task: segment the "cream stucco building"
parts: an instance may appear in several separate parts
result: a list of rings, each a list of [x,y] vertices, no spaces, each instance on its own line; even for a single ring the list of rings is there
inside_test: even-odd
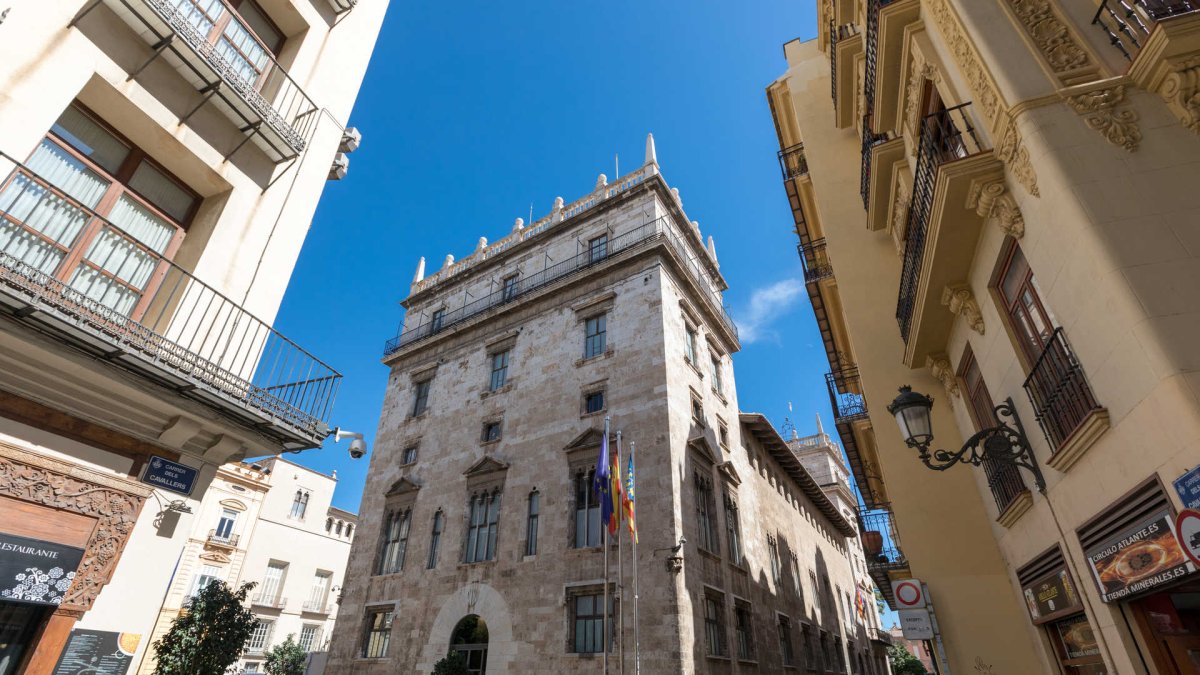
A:
[[[642,673],[719,673],[780,672],[787,668],[884,674],[875,642],[887,638],[855,608],[859,581],[848,554],[858,533],[763,415],[740,412],[731,356],[739,350],[738,332],[720,302],[725,286],[711,237],[706,240],[660,172],[650,138],[644,166],[610,183],[602,174],[593,191],[570,204],[558,198],[550,215],[530,224],[518,220],[511,234],[493,243],[481,239],[474,253],[425,277],[423,260],[409,293],[404,329],[387,347],[384,360],[391,373],[363,502],[363,526],[354,544],[329,664],[332,674],[427,672],[452,649],[467,654],[473,673],[559,673],[599,668],[604,637],[604,561],[597,504],[590,487],[608,417],[627,451],[635,444],[640,545],[636,562],[628,542],[611,550],[614,594],[619,560],[626,574],[614,611],[624,608],[622,648],[627,671],[635,658],[631,569],[638,565]]]
[[[1171,483],[1200,462],[1200,111],[1200,6],[1186,0],[824,0],[817,3],[818,38],[784,45],[788,71],[766,89],[780,147],[779,158],[808,290],[827,351],[836,425],[866,503],[859,519],[865,532],[878,532],[867,565],[878,582],[911,577],[925,582],[942,632],[934,651],[952,673],[1193,673],[1200,648],[1200,580],[1171,533],[1173,516],[1187,504]],[[930,469],[919,459],[920,434],[907,446],[889,410],[902,384],[932,397]],[[981,452],[988,437],[997,450],[1028,447],[1028,467],[992,460],[947,467],[933,449],[956,452],[972,439]]]
[[[325,182],[342,174],[343,156],[358,144],[358,133],[344,130],[387,6],[386,0],[338,3],[325,0],[68,0],[64,2],[14,4],[0,18],[0,329],[0,566],[5,577],[0,585],[0,673],[48,673],[60,662],[87,662],[100,650],[127,664],[140,662],[181,551],[197,526],[203,496],[221,465],[247,457],[317,447],[328,433],[329,414],[341,375],[271,327]]]
[[[234,588],[249,581],[257,584],[250,596],[250,606],[260,620],[237,667],[248,673],[263,672],[263,654],[290,636],[308,652],[325,652],[337,613],[337,597],[341,590],[351,544],[357,524],[357,516],[331,506],[337,482],[336,475],[328,476],[279,458],[270,458],[254,463],[233,463],[222,466],[203,498],[150,638],[155,641],[169,630],[171,622],[185,609],[187,600],[209,582],[217,579]],[[154,655],[148,652],[136,672],[148,675],[154,672]]]

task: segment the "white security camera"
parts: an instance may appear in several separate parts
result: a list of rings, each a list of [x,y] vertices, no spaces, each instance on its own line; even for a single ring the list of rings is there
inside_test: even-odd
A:
[[[345,438],[352,439],[348,450],[352,459],[361,459],[366,453],[367,447],[362,433],[342,430],[340,427],[336,427],[333,432],[335,443]]]

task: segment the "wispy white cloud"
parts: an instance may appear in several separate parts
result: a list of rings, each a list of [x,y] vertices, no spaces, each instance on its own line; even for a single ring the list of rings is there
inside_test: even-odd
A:
[[[771,323],[790,309],[801,297],[804,287],[802,280],[793,278],[779,281],[767,286],[754,290],[751,296],[748,309],[744,312],[740,312],[736,321],[741,341],[747,344],[765,340],[778,340],[778,335],[770,329]]]

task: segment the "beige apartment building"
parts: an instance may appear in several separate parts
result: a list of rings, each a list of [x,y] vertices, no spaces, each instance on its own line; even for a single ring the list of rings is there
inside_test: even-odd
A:
[[[290,637],[311,655],[308,675],[319,675],[337,613],[337,597],[340,592],[357,521],[356,515],[331,506],[338,476],[326,475],[274,456],[255,463],[236,462],[221,466],[203,498],[149,639],[151,643],[166,634],[174,620],[186,609],[188,600],[213,581],[221,581],[235,588],[248,581],[256,584],[248,601],[259,621],[236,668],[246,675],[263,672],[265,653]],[[146,653],[139,667],[129,672],[152,675],[156,663],[153,653]]]
[[[196,525],[204,493],[222,465],[248,457],[318,447],[328,433],[329,414],[341,376],[271,327],[326,179],[344,174],[345,156],[358,142],[358,133],[344,129],[388,3],[380,1],[268,0],[70,0],[13,5],[0,21],[0,295],[0,673],[73,672],[103,655],[107,668],[129,668],[142,660],[175,565]]]
[[[788,71],[767,88],[805,278],[829,359],[828,385],[838,432],[865,500],[860,528],[880,534],[868,549],[868,565],[876,581],[914,577],[926,583],[943,639],[930,643],[942,666],[956,673],[1196,673],[1200,644],[1200,578],[1171,530],[1175,515],[1192,501],[1171,486],[1200,460],[1200,10],[1193,0],[822,0],[817,7],[818,38],[784,45]],[[931,422],[929,433],[911,424],[904,438],[899,419]],[[1021,450],[1024,467],[999,458],[1011,449]],[[916,392],[896,397],[903,384]]]
[[[474,253],[427,276],[422,259],[407,299],[405,327],[386,347],[384,362],[391,372],[362,506],[362,526],[352,549],[328,673],[427,673],[451,650],[465,654],[474,673],[554,673],[600,669],[606,641],[611,668],[635,669],[635,632],[640,635],[641,673],[844,672],[885,674],[875,641],[888,639],[850,602],[857,585],[848,550],[858,544],[856,527],[828,498],[765,416],[739,411],[732,357],[739,349],[738,331],[722,306],[723,280],[711,237],[706,240],[660,172],[651,138],[643,166],[611,183],[601,174],[593,191],[569,204],[558,198],[550,215],[528,225],[518,218],[511,234],[491,244],[480,238]],[[609,549],[612,574],[605,578],[599,505],[591,490],[607,418],[627,454],[635,446],[639,548],[635,559],[627,535]],[[638,627],[634,628],[633,566],[639,576]],[[615,597],[607,630],[604,619],[606,583]]]

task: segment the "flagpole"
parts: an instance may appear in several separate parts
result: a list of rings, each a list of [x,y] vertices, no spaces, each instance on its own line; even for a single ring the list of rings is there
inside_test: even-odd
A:
[[[634,617],[635,655],[635,675],[640,675],[640,630],[639,609],[638,605],[639,599],[638,572],[638,567],[639,563],[637,554],[638,546],[637,538],[635,536],[632,541],[633,575]],[[636,489],[636,474],[630,477],[631,482]],[[636,442],[631,442],[631,455],[635,452]]]
[[[604,606],[603,610],[602,645],[602,662],[604,675],[608,675],[608,654],[611,637],[609,627],[609,568],[608,523],[601,523],[604,566],[603,599]],[[604,420],[604,439],[606,446],[610,428],[610,417],[606,416]],[[608,457],[601,457],[601,461],[606,461]],[[601,467],[597,467],[597,472],[601,471]]]
[[[623,582],[624,584],[623,567],[622,538],[620,534],[620,515],[617,516],[618,529],[616,535],[618,546],[618,578],[616,587],[618,604],[617,610],[618,614],[618,663],[620,675],[624,675],[624,603]],[[621,485],[620,476],[620,468],[622,464],[622,433],[619,429],[616,435],[616,457],[615,466],[617,470],[616,484]],[[618,504],[615,513],[621,514],[623,505]]]

